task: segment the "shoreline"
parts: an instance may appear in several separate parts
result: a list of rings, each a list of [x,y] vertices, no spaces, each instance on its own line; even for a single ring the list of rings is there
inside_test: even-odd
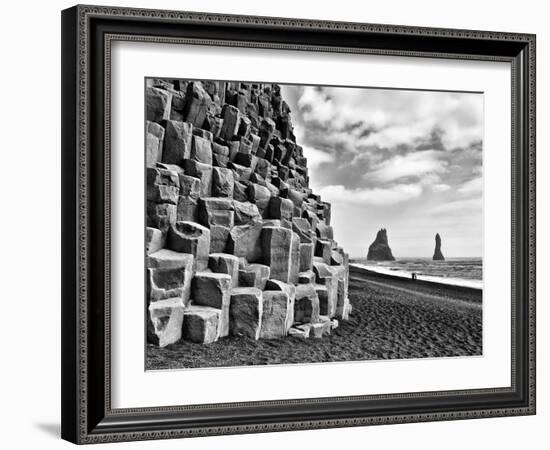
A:
[[[459,302],[459,307],[466,307],[473,305],[481,308],[483,295],[482,290],[468,287],[440,283],[422,280],[399,277],[383,274],[355,267],[350,266],[350,280],[361,281],[390,292],[395,291],[410,295],[411,301],[413,301],[418,297],[425,297],[437,302]]]
[[[470,279],[449,278],[426,275],[417,275],[417,280],[412,280],[410,272],[403,270],[391,270],[390,268],[374,265],[370,265],[359,263],[350,263],[350,272],[353,271],[370,275],[370,276],[391,279],[407,280],[412,283],[421,284],[427,284],[435,286],[440,286],[470,289],[482,291],[483,289],[483,281]]]
[[[248,338],[228,337],[208,345],[191,343],[184,341],[162,348],[146,344],[146,370],[152,370],[219,367],[231,367],[380,360],[482,356],[482,291],[455,286],[426,283],[395,277],[391,278],[356,270],[350,266],[349,296],[354,309],[348,321],[341,321],[339,326],[329,335],[319,339],[302,339],[290,336],[280,339],[264,339],[256,341]]]

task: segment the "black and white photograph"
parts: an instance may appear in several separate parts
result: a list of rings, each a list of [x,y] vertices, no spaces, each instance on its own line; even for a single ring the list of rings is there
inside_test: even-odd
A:
[[[41,225],[61,224],[61,233],[45,232],[45,243],[61,242],[61,251],[37,252],[50,261],[30,278],[40,287],[54,280],[62,292],[60,309],[40,301],[25,320],[8,321],[17,375],[52,364],[54,384],[46,376],[33,396],[9,389],[14,411],[33,412],[11,420],[17,425],[34,417],[37,443],[51,427],[41,406],[57,390],[61,395],[61,438],[75,444],[130,442],[149,448],[155,440],[189,439],[190,445],[216,441],[223,448],[297,448],[304,445],[331,448],[345,442],[368,442],[375,447],[406,448],[474,447],[522,448],[541,437],[536,342],[547,329],[536,326],[537,304],[537,221],[543,220],[536,203],[537,143],[536,111],[544,85],[536,82],[544,17],[504,7],[496,17],[492,8],[472,2],[444,11],[433,1],[369,4],[307,5],[283,0],[238,11],[234,1],[191,5],[77,5],[63,8],[56,49],[61,51],[61,83],[46,77],[46,105],[61,107],[29,127],[29,121],[9,122],[23,131],[8,133],[8,138],[37,134],[56,142],[48,118],[60,118],[61,159],[36,151],[41,181],[60,179],[61,213]],[[21,252],[21,239],[7,239],[17,276],[8,284],[20,289],[29,283],[28,252]],[[18,180],[6,192],[37,217],[36,208],[52,211],[51,201],[37,201],[31,209],[16,192],[25,185]],[[53,358],[45,339],[48,333],[56,336],[60,358]],[[10,427],[14,442],[31,435],[28,428]],[[34,237],[35,219],[16,234]],[[59,422],[58,401],[49,415]],[[7,104],[29,107],[15,98]]]
[[[483,356],[482,328],[483,264],[483,145],[484,96],[482,92],[434,91],[393,88],[292,85],[271,82],[149,78],[145,80],[146,189],[145,216],[146,324],[145,367],[150,370],[453,357]]]

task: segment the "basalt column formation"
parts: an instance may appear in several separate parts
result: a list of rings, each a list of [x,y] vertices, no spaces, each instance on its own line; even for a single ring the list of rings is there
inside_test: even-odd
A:
[[[325,336],[351,313],[348,295],[348,255],[335,242],[331,225],[331,207],[309,188],[307,161],[295,139],[289,107],[283,99],[278,84],[148,79],[146,89],[146,161],[147,199],[146,257],[148,341],[161,347],[182,340],[206,344],[231,336],[244,336],[254,339],[276,339],[290,335],[302,338]]]

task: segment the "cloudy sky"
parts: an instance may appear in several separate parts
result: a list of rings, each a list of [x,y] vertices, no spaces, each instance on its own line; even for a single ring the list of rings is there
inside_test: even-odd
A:
[[[297,142],[303,146],[310,173],[310,185],[323,199],[332,203],[332,223],[336,238],[352,257],[364,257],[379,228],[387,228],[390,245],[396,257],[429,256],[433,254],[435,233],[441,233],[443,254],[448,257],[482,256],[482,172],[483,94],[467,93],[299,86],[282,85],[282,95],[291,108]]]

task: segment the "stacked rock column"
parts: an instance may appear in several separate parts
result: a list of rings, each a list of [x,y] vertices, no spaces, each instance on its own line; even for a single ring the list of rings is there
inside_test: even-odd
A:
[[[282,99],[279,86],[272,84],[148,79],[146,90],[147,231],[146,236],[148,342],[164,347],[181,339],[198,343],[210,343],[228,336],[244,336],[254,339],[273,339],[291,335],[303,338],[324,336],[349,316],[351,309],[348,297],[348,255],[335,242],[331,225],[331,207],[309,188],[307,161],[295,139],[288,104]]]

